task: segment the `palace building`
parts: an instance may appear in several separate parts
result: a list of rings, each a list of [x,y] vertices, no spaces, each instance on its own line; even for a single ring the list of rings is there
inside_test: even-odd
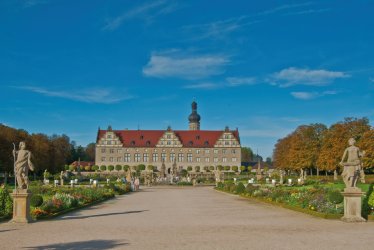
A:
[[[99,128],[97,135],[95,164],[99,166],[104,165],[124,165],[135,166],[141,164],[154,166],[160,171],[162,164],[165,164],[166,169],[170,169],[174,163],[179,170],[186,169],[190,166],[194,169],[199,166],[201,172],[208,167],[214,166],[214,170],[218,165],[227,166],[240,166],[241,162],[241,148],[238,128],[237,130],[231,130],[227,127],[223,130],[200,130],[200,116],[197,112],[197,104],[194,100],[192,103],[192,113],[188,116],[189,124],[189,130],[174,130],[169,127],[165,130],[113,130],[110,125],[106,131]]]

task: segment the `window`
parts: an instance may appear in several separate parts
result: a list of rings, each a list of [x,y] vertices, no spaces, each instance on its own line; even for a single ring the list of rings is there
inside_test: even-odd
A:
[[[149,160],[149,158],[148,153],[144,153],[143,156],[143,162],[148,162]]]
[[[110,149],[110,152],[111,154],[114,153],[114,149]]]
[[[122,149],[117,149],[117,153],[122,153]]]
[[[101,153],[105,153],[106,151],[106,149],[104,147],[102,150],[101,148]]]
[[[169,135],[171,134],[167,135],[167,139],[171,139],[171,135]]]
[[[101,161],[106,161],[106,159],[107,158],[103,157],[102,156]]]
[[[136,162],[140,162],[140,154],[138,153],[137,152],[134,156],[135,163]]]
[[[205,151],[205,154],[209,154],[210,152],[209,148],[208,150],[207,148]]]
[[[207,142],[206,140],[204,143],[205,146],[208,146],[209,144],[208,140]]]
[[[196,154],[200,154],[200,149],[197,149],[196,152]]]
[[[146,144],[146,146],[150,146],[150,141],[147,141]]]
[[[187,155],[187,160],[188,162],[192,162],[193,158],[192,159],[192,155],[193,154],[189,153]]]
[[[237,158],[232,158],[232,162],[236,162],[237,160]]]
[[[225,157],[223,157],[222,160],[222,162],[227,162],[227,158]]]
[[[158,160],[158,154],[157,153],[153,153],[152,158],[153,162],[157,162]]]
[[[113,162],[113,157],[110,157],[109,160],[111,162]]]
[[[111,145],[111,141],[107,141],[107,144],[110,145]]]
[[[232,154],[235,154],[236,152],[236,150],[234,149],[232,149]]]
[[[107,135],[107,138],[110,139],[113,137],[111,135]]]
[[[200,162],[201,161],[199,156],[198,158],[197,156],[196,161],[196,162]]]
[[[193,144],[192,140],[191,142],[190,140],[188,144],[190,145],[188,146],[190,146],[194,145]]]
[[[175,153],[170,153],[170,162],[174,162],[175,158]]]
[[[218,150],[216,149],[214,149],[214,154],[218,154]]]
[[[178,156],[178,162],[183,162],[184,161],[184,157],[183,153],[179,153]]]
[[[121,157],[117,157],[117,162],[121,162],[122,160],[122,158]]]
[[[227,150],[225,149],[223,149],[222,152],[222,154],[226,154]]]
[[[214,159],[214,162],[218,162],[218,158],[216,156]]]
[[[225,141],[225,145],[230,145],[230,142],[229,141]]]
[[[124,156],[124,162],[130,162],[131,161],[131,157],[130,153],[125,153]]]
[[[207,156],[205,159],[205,162],[209,162],[210,160],[209,156],[208,158]]]
[[[135,141],[131,141],[131,145],[134,146],[135,145]]]
[[[142,136],[141,134],[140,139],[143,140],[144,138],[143,134]]]
[[[199,134],[198,136],[197,134],[196,139],[199,140],[200,138]]]
[[[226,139],[230,139],[230,135],[227,134],[223,137]]]
[[[166,153],[161,153],[161,160],[164,161],[166,160]]]
[[[167,145],[171,145],[171,141],[167,141]]]

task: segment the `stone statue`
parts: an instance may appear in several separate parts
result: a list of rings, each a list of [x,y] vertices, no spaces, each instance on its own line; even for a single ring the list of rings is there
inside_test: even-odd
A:
[[[64,173],[65,172],[61,171],[60,176],[60,185],[63,186],[64,184]]]
[[[165,162],[163,158],[162,160],[161,173],[161,177],[164,178],[165,176],[165,169],[166,171]]]
[[[354,145],[356,141],[355,140],[354,138],[350,138],[348,142],[350,146],[349,147],[345,149],[340,165],[344,167],[342,174],[342,177],[345,184],[347,188],[350,187],[356,187],[357,181],[359,177],[364,184],[365,180],[364,178],[365,178],[364,174],[362,170],[362,163],[361,159],[365,152],[361,152],[358,147]],[[345,161],[346,157],[348,159]]]
[[[28,189],[29,182],[28,177],[28,172],[29,170],[34,171],[34,167],[31,161],[31,152],[27,150],[25,150],[26,147],[25,142],[20,142],[18,151],[13,150],[13,154],[16,159],[15,164],[15,173],[17,181],[18,187],[18,189]]]
[[[221,182],[221,171],[220,170],[216,170],[215,173],[216,182],[219,183],[217,182]]]

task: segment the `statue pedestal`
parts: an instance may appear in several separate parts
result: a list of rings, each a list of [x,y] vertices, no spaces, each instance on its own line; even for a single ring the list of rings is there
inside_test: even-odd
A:
[[[31,193],[29,190],[25,189],[15,189],[11,195],[13,199],[13,218],[10,222],[17,223],[28,223],[32,221],[31,217],[30,216],[30,201]]]
[[[350,188],[345,188],[343,193],[342,194],[344,197],[344,215],[341,219],[342,221],[347,222],[363,222],[367,221],[361,216],[361,201],[363,193],[360,188],[354,187],[348,187]]]

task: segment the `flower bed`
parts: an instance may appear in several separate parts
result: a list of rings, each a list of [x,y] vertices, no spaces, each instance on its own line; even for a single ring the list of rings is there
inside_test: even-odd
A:
[[[31,216],[35,219],[48,218],[80,208],[95,204],[102,201],[112,198],[112,197],[130,192],[130,187],[128,184],[112,183],[101,188],[81,187],[69,188],[71,187],[56,187],[34,184],[30,186],[30,190],[32,193],[31,202]],[[13,203],[7,188],[0,188],[0,220],[8,219],[12,217]]]
[[[312,186],[296,187],[290,187],[282,186],[275,187],[264,185],[253,185],[249,184],[246,188],[240,181],[237,185],[230,183],[219,183],[216,189],[227,192],[240,195],[244,197],[266,202],[294,210],[299,211],[323,218],[332,218],[336,219],[342,217],[344,213],[343,198],[340,192],[340,189],[328,188],[316,185]],[[369,219],[372,217],[373,207],[370,202],[372,197],[374,203],[374,196],[372,192],[369,198]]]

